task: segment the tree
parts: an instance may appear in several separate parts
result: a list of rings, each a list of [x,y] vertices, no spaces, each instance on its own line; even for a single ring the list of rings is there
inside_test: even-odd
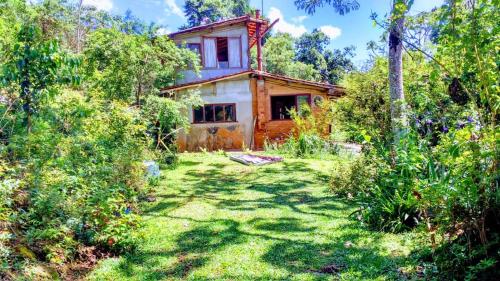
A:
[[[77,68],[80,64],[78,59],[61,50],[57,41],[53,40],[43,40],[40,29],[36,26],[25,23],[21,28],[17,37],[17,41],[13,47],[12,56],[7,59],[0,75],[0,83],[8,88],[19,92],[19,96],[22,101],[22,107],[25,114],[25,122],[28,133],[31,132],[31,117],[37,110],[40,102],[44,96],[57,94],[57,86],[61,85],[78,84],[80,79],[76,74]]]
[[[139,35],[144,34],[147,29],[147,28],[144,23],[140,19],[133,15],[131,10],[127,10],[124,16],[122,17],[117,17],[117,20],[119,24],[120,31],[126,34],[134,34]]]
[[[348,46],[341,50],[340,49],[328,50],[325,52],[324,56],[327,63],[328,75],[327,80],[332,84],[338,84],[345,74],[349,73],[354,70],[355,70],[355,66],[351,59],[354,57],[355,46]]]
[[[304,63],[313,65],[315,69],[319,72],[324,81],[327,75],[327,64],[323,54],[331,39],[324,33],[318,29],[314,29],[313,32],[304,34],[297,40],[296,44],[296,60],[300,61]]]
[[[407,122],[405,112],[403,84],[403,65],[402,58],[405,15],[412,4],[414,0],[393,0],[392,10],[390,15],[389,38],[389,77],[391,104],[391,117],[393,126],[393,130],[397,141],[402,131],[402,127],[405,127]],[[317,7],[321,7],[326,4],[333,6],[336,11],[341,15],[359,8],[359,3],[355,0],[296,0],[295,5],[300,9],[305,10],[312,15]]]
[[[278,33],[268,39],[264,47],[264,59],[266,71],[280,75],[285,75],[296,78],[315,81],[319,81],[320,77],[319,73],[312,65],[295,60],[296,53],[294,46],[294,40],[289,33]]]
[[[325,4],[330,5],[335,9],[335,11],[341,15],[348,13],[352,10],[356,10],[359,9],[359,3],[355,0],[295,0],[295,5],[300,9],[304,10],[310,14],[314,14],[317,7],[324,7]]]
[[[392,12],[391,13],[389,31],[389,52],[388,56],[389,60],[389,82],[391,106],[391,118],[396,141],[398,141],[403,128],[407,126],[407,122],[405,106],[405,101],[403,83],[403,36],[404,30],[405,14],[411,4],[412,0],[393,0]]]
[[[249,4],[249,0],[186,0],[184,6],[184,10],[187,20],[187,25],[181,28],[187,28],[221,20],[227,18],[237,17],[253,13],[253,11]]]
[[[181,70],[192,68],[197,72],[199,63],[199,59],[197,55],[185,48],[178,48],[173,41],[166,37],[151,38],[149,33],[143,35],[125,34],[116,29],[108,29],[104,28],[93,32],[88,38],[84,52],[85,60],[84,71],[93,88],[99,88],[110,99],[116,99],[131,102],[133,98],[138,106],[145,95],[158,92],[159,88],[173,84]]]
[[[337,49],[331,50],[327,49],[330,42],[330,38],[325,33],[318,29],[314,29],[313,32],[303,34],[296,42],[296,54],[295,59],[306,64],[314,65],[315,70],[319,72],[323,81],[327,81],[332,84],[338,84],[345,73],[352,71],[355,67],[351,59],[354,57],[354,46],[347,47],[342,50]]]

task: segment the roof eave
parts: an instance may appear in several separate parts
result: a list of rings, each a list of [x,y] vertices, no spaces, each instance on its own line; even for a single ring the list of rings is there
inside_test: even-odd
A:
[[[217,77],[216,77],[209,79],[188,83],[183,84],[169,87],[165,87],[160,90],[160,94],[163,94],[170,91],[177,91],[185,89],[197,87],[202,85],[216,82],[228,79],[235,78],[242,76],[251,74],[253,72],[250,70],[246,70],[248,71],[244,71],[228,75]]]
[[[254,70],[248,70],[232,74],[199,81],[168,87],[162,88],[160,91],[161,94],[171,91],[177,91],[185,89],[197,87],[202,85],[216,82],[228,79],[236,78],[241,76],[248,75],[252,75],[255,77],[266,77],[270,79],[274,79],[284,81],[291,83],[295,83],[317,88],[328,91],[328,96],[339,97],[345,94],[345,88],[340,86],[317,82],[310,81],[288,77]]]
[[[203,31],[204,30],[221,26],[238,24],[241,23],[251,22],[260,23],[269,23],[269,21],[264,19],[259,19],[253,18],[249,15],[239,17],[225,20],[211,23],[203,25],[197,26],[183,30],[182,30],[168,34],[168,37],[172,38],[179,35],[186,34]]]

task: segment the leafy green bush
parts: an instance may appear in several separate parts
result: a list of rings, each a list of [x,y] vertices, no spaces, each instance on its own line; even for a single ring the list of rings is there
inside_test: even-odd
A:
[[[339,151],[339,147],[334,143],[332,141],[326,140],[319,136],[314,134],[307,134],[303,133],[298,136],[297,140],[293,135],[290,135],[286,141],[282,144],[265,142],[265,149],[267,152],[294,157],[309,158],[319,158],[323,159],[338,155]]]
[[[473,280],[477,279],[486,280],[492,276],[498,275],[499,246],[500,236],[497,230],[500,226],[497,218],[500,214],[499,177],[497,172],[498,148],[498,130],[483,127],[477,117],[472,117],[470,112],[465,111],[454,124],[439,134],[439,143],[434,146],[435,134],[428,128],[428,132],[422,138],[420,121],[416,120],[409,132],[389,149],[383,145],[372,145],[365,152],[365,169],[352,169],[353,173],[345,172],[332,179],[332,188],[336,188],[360,195],[361,208],[360,213],[362,220],[372,227],[382,230],[396,232],[409,230],[419,225],[428,230],[433,245],[437,248],[432,256],[442,277],[452,274],[455,278]],[[349,180],[367,176],[364,172],[367,168],[375,173],[368,175],[372,178],[359,188],[354,179],[349,186]]]
[[[424,163],[421,153],[421,148],[415,136],[410,135],[401,140],[395,147],[394,151],[386,150],[382,147],[368,151],[366,156],[369,162],[367,166],[376,171],[372,176],[373,183],[369,185],[365,192],[361,192],[361,214],[364,221],[373,227],[382,230],[395,232],[399,232],[411,229],[419,223],[421,219],[421,214],[418,208],[418,204],[417,199],[414,195],[414,189],[420,178],[423,174],[421,168]],[[356,176],[362,177],[363,173]]]
[[[12,216],[20,218],[13,222],[13,227],[25,236],[25,244],[38,255],[53,263],[61,263],[71,259],[80,244],[96,245],[115,252],[132,250],[139,238],[138,230],[140,223],[136,206],[138,196],[147,191],[142,164],[149,142],[146,133],[146,128],[139,111],[119,102],[107,102],[96,99],[89,99],[79,92],[65,91],[49,104],[44,105],[42,110],[33,121],[33,130],[27,136],[22,126],[16,127],[8,145],[2,150],[2,157],[9,159],[25,159],[25,169],[16,171],[12,176],[22,181],[22,192],[27,194],[28,198],[23,202],[17,202],[17,212],[13,212]],[[12,194],[6,194],[11,199],[4,202],[12,202]]]
[[[270,143],[266,142],[264,147],[268,151],[274,151],[283,155],[290,155],[294,157],[327,158],[339,154],[339,147],[331,140],[328,129],[332,121],[331,103],[325,100],[314,110],[305,104],[302,105],[299,113],[294,109],[290,110],[291,117],[294,122],[294,130],[283,144]]]
[[[391,126],[387,78],[387,59],[380,57],[375,58],[367,70],[349,74],[346,80],[347,94],[335,107],[340,127],[353,140],[363,141],[363,131],[372,137],[371,146],[365,156],[377,172],[373,175],[373,184],[367,188],[361,200],[362,205],[361,218],[371,226],[382,230],[399,231],[410,229],[418,223],[427,232],[433,249],[427,261],[433,262],[440,280],[493,280],[500,275],[499,229],[500,201],[498,162],[500,158],[500,131],[498,125],[500,102],[498,88],[498,52],[493,51],[499,43],[498,28],[498,4],[489,0],[469,1],[451,1],[431,12],[409,17],[407,30],[416,34],[428,28],[433,30],[430,42],[432,47],[425,55],[433,60],[424,59],[422,53],[409,50],[404,58],[404,92],[410,123],[406,135],[400,136],[400,141],[395,143]]]
[[[147,97],[142,108],[142,114],[147,122],[148,132],[154,141],[154,147],[159,153],[158,157],[162,163],[173,164],[176,160],[176,145],[175,141],[180,130],[187,130],[189,127],[189,121],[185,112],[189,110],[192,106],[202,105],[201,99],[195,90],[182,98],[176,100],[152,95]]]
[[[157,155],[167,163],[175,162],[175,131],[187,123],[182,111],[189,102],[196,100],[190,92],[176,100],[156,97],[160,88],[172,85],[184,69],[199,70],[199,56],[185,48],[180,48],[166,36],[156,36],[158,26],[145,24],[133,17],[112,16],[105,12],[84,8],[79,19],[75,20],[77,6],[65,1],[46,1],[28,4],[23,1],[9,1],[0,3],[0,29],[2,33],[0,54],[0,278],[11,278],[10,269],[22,269],[26,261],[36,263],[40,260],[57,264],[74,260],[76,252],[87,246],[96,246],[95,250],[119,253],[133,250],[141,236],[138,200],[144,197],[158,181],[145,178],[144,160],[154,160]],[[158,143],[165,144],[158,150]]]
[[[332,171],[332,175],[330,179],[330,186],[332,193],[349,198],[358,199],[366,193],[373,184],[373,179],[376,173],[375,166],[367,160],[365,156],[361,155],[349,161],[339,161]]]

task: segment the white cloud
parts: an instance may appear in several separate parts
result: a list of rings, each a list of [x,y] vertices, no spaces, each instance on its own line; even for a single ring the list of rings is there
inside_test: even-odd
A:
[[[159,28],[156,33],[158,36],[167,35],[173,32],[169,29],[164,27],[160,28]]]
[[[292,18],[292,22],[299,24],[303,22],[304,20],[308,18],[309,17],[305,15],[301,15],[301,16],[294,17]]]
[[[100,10],[109,11],[112,9],[113,5],[113,4],[112,0],[83,0],[82,4],[88,6],[93,6]]]
[[[289,33],[294,37],[299,37],[303,34],[307,32],[307,30],[305,26],[301,24],[295,24],[285,21],[284,17],[281,11],[275,7],[271,7],[269,11],[268,16],[272,22],[277,19],[279,19],[279,21],[274,27],[275,30],[281,32],[285,33]]]
[[[166,3],[167,7],[166,11],[168,15],[173,14],[174,14],[182,18],[184,18],[184,13],[176,3],[175,0],[165,0],[165,5]]]
[[[319,29],[328,36],[329,36],[331,40],[332,40],[338,37],[342,34],[342,30],[339,28],[334,26],[328,25],[324,25],[326,26],[321,26]]]

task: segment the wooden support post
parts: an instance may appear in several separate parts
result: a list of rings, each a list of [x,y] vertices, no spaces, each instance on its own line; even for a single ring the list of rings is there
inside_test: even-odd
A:
[[[262,39],[260,34],[261,30],[261,24],[259,23],[258,22],[256,31],[257,33],[257,57],[258,67],[258,71],[263,71],[262,58]]]
[[[266,123],[265,112],[266,104],[265,85],[265,81],[262,77],[258,77],[256,82],[257,90],[257,128],[260,130],[264,129],[265,121]]]

